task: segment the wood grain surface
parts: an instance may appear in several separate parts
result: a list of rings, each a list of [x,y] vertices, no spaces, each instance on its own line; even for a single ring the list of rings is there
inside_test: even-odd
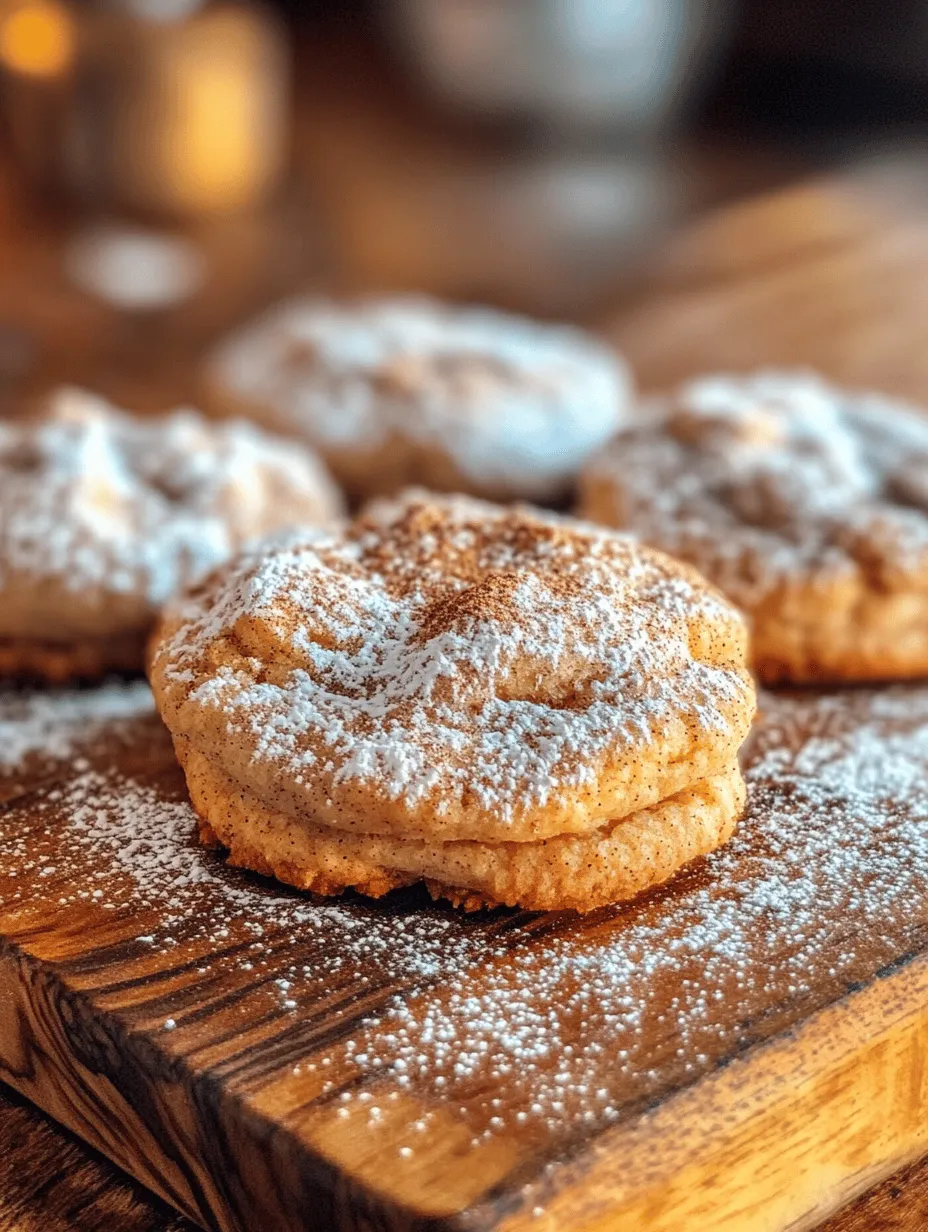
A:
[[[923,1159],[893,1175],[839,1214],[821,1225],[820,1232],[919,1232],[928,1226],[928,1160]]]
[[[68,742],[46,727],[41,747],[57,749],[57,761],[38,753],[6,776],[0,865],[0,1077],[199,1223],[222,1228],[301,1228],[312,1218],[325,1226],[598,1228],[607,1226],[763,1229],[808,1226],[927,1146],[925,1053],[928,1037],[928,866],[921,866],[928,689],[896,692],[771,699],[748,761],[753,799],[740,836],[725,852],[632,906],[578,918],[501,912],[469,918],[405,892],[380,903],[315,901],[228,869],[194,844],[192,819],[164,730],[145,714],[90,730],[72,720]]]
[[[7,1088],[0,1095],[0,1232],[127,1232],[192,1232],[193,1226],[86,1146],[44,1118]]]
[[[193,1232],[194,1226],[99,1155],[0,1084],[0,1232]],[[837,1215],[820,1225],[820,1232],[922,1232],[928,1225],[928,1158],[901,1169]]]
[[[928,403],[928,355],[921,341],[921,325],[928,307],[928,212],[924,206],[928,165],[919,152],[898,152],[862,161],[834,175],[804,180],[791,187],[722,208],[677,231],[668,241],[635,290],[624,295],[621,306],[601,313],[596,323],[628,353],[643,389],[659,391],[698,373],[777,366],[815,368],[837,381]]]

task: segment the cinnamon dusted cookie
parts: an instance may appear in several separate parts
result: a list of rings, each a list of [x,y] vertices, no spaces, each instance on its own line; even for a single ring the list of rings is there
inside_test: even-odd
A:
[[[753,665],[765,681],[833,682],[916,677],[928,674],[928,422],[914,410],[877,395],[844,392],[809,374],[764,373],[747,377],[708,377],[686,385],[617,437],[587,467],[581,482],[580,513],[597,521],[636,532],[645,541],[694,564],[749,616]]]
[[[160,418],[140,419],[118,412],[86,392],[64,389],[52,396],[43,416],[30,422],[0,424],[0,676],[30,676],[59,681],[74,677],[94,678],[113,670],[139,670],[143,664],[145,641],[161,603],[256,535],[300,523],[327,520],[340,510],[338,493],[320,463],[309,452],[270,437],[245,424],[213,425],[188,410]]]
[[[318,450],[349,494],[356,498],[394,492],[409,483],[501,499],[559,500],[570,494],[583,459],[614,432],[624,418],[631,394],[626,364],[605,345],[575,329],[541,324],[488,309],[451,307],[424,299],[392,298],[345,305],[314,299],[296,299],[281,305],[225,342],[207,364],[205,402],[218,414],[243,414],[306,440]]]
[[[373,896],[419,880],[466,906],[500,902],[541,909],[581,909],[632,896],[725,840],[737,820],[744,796],[736,755],[754,714],[754,690],[744,666],[745,632],[741,618],[695,571],[612,532],[519,509],[411,493],[373,506],[352,523],[248,551],[168,609],[152,642],[151,680],[157,703],[174,741],[206,839],[228,847],[233,861],[305,888],[331,894],[351,885]]]

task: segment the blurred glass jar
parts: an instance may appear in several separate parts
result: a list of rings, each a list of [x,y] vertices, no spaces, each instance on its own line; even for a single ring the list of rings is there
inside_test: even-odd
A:
[[[733,5],[725,0],[391,0],[390,23],[401,48],[435,94],[450,104],[484,116],[534,120],[559,129],[623,131],[627,134],[651,134],[679,115],[726,42]]]
[[[204,4],[197,0],[111,0],[78,6],[63,0],[0,0],[0,83],[7,130],[20,163],[46,189],[63,191],[101,208],[122,207],[169,215],[191,215],[237,209],[257,203],[274,187],[284,164],[289,132],[289,58],[286,40],[276,18],[260,6],[235,0]]]

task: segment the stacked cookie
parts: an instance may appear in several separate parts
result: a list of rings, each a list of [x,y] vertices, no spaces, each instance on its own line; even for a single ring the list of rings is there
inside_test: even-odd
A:
[[[159,708],[174,740],[207,841],[221,842],[234,862],[320,893],[353,887],[373,896],[416,881],[466,907],[501,904],[585,910],[638,893],[726,839],[741,811],[745,793],[736,758],[754,712],[754,688],[744,666],[745,634],[742,619],[695,571],[624,537],[575,522],[468,500],[412,494],[380,504],[335,530],[304,533],[247,552],[170,607],[152,643],[151,680]]]

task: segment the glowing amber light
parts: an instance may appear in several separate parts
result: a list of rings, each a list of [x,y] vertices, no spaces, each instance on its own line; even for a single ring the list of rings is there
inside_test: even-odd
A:
[[[0,58],[7,67],[19,73],[35,76],[53,76],[62,72],[71,61],[74,47],[73,27],[69,15],[63,6],[52,0],[28,0],[0,19]]]
[[[249,82],[235,64],[211,63],[207,58],[186,81],[187,91],[181,102],[184,123],[180,140],[173,152],[177,173],[204,202],[222,203],[227,197],[235,198],[242,182],[250,177],[255,154],[253,149],[254,125],[250,121]]]

